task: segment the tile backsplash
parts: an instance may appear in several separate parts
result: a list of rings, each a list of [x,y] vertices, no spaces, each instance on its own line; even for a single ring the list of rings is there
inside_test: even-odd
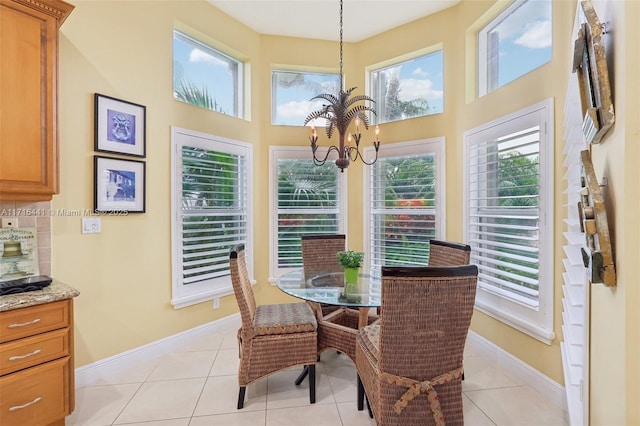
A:
[[[51,214],[49,214],[51,207],[51,201],[34,202],[12,201],[0,201],[0,218],[16,218],[18,222],[18,228],[37,228],[38,250],[38,261],[40,274],[51,276],[51,260],[52,256],[51,239]]]

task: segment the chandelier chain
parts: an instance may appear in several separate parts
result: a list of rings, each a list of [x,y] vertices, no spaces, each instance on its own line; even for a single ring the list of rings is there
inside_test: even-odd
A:
[[[343,74],[343,0],[340,0],[340,20],[339,24],[340,30],[340,65],[339,63],[340,69],[339,73],[340,75],[340,85],[339,89],[342,90],[344,89]]]

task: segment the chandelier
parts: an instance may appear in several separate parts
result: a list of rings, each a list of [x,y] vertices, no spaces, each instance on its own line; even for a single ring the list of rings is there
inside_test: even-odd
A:
[[[316,119],[322,118],[326,120],[326,137],[331,138],[336,129],[338,133],[339,146],[331,145],[324,156],[317,157],[318,143],[318,137],[315,127],[311,126],[311,135],[309,139],[315,165],[324,165],[331,153],[335,151],[339,155],[335,163],[343,173],[350,163],[360,158],[365,165],[373,165],[377,160],[380,143],[379,138],[379,128],[376,124],[373,145],[375,152],[375,157],[371,162],[367,162],[360,151],[360,123],[368,130],[370,124],[367,112],[377,115],[375,109],[364,104],[365,101],[376,103],[373,99],[365,95],[350,97],[356,86],[344,91],[343,60],[343,0],[340,0],[340,36],[339,91],[338,95],[326,93],[315,96],[311,100],[321,99],[327,102],[322,108],[309,114],[305,120],[304,125]],[[347,132],[352,121],[355,121],[355,131],[353,135]]]

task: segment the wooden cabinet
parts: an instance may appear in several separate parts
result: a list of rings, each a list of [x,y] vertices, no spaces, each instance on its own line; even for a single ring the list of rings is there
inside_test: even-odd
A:
[[[73,320],[73,298],[8,311],[0,312],[0,424],[4,426],[41,425],[64,425],[64,418],[74,410]]]
[[[0,200],[33,201],[50,200],[58,191],[57,88],[58,80],[58,28],[74,7],[60,0],[0,0],[0,99]]]

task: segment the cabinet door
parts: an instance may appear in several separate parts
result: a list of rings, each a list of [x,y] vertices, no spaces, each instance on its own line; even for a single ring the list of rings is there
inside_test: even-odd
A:
[[[3,0],[0,4],[0,96],[0,199],[17,200],[47,200],[58,191],[56,105],[58,37],[59,7],[47,8],[47,0],[36,3],[42,10],[24,6],[20,2]]]

